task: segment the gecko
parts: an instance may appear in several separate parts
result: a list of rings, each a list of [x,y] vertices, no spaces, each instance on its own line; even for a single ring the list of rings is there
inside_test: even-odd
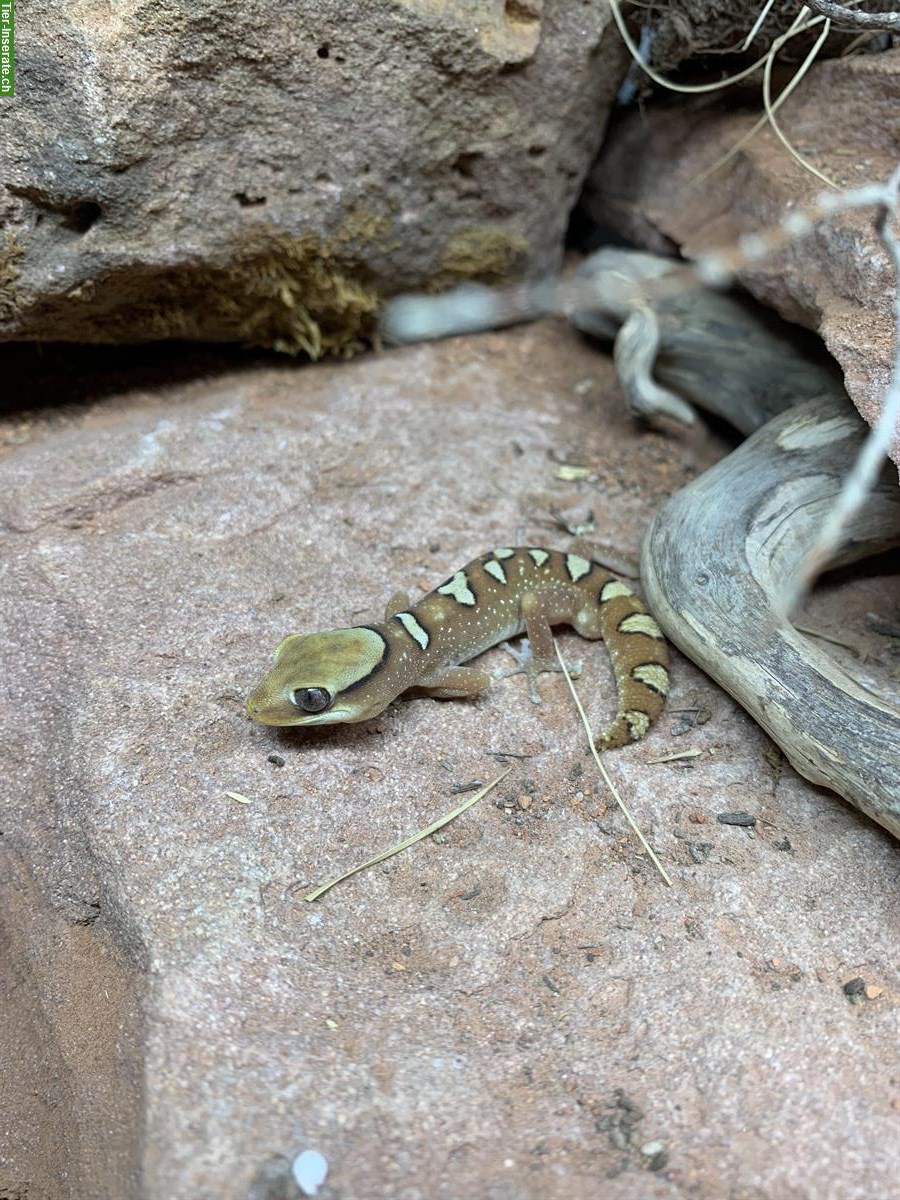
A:
[[[584,639],[605,639],[619,696],[616,717],[596,738],[597,749],[613,749],[642,738],[662,710],[669,687],[668,650],[660,628],[630,587],[597,563],[581,555],[536,547],[498,547],[468,563],[413,605],[406,593],[397,592],[387,604],[384,622],[309,634],[291,633],[277,647],[272,668],[247,700],[247,713],[254,721],[277,726],[306,726],[358,722],[377,716],[397,697],[411,689],[441,699],[478,695],[493,681],[486,671],[462,665],[491,647],[525,631],[530,648],[518,668],[503,674],[526,672],[533,700],[539,701],[535,679],[540,672],[559,669],[551,630],[553,625],[570,624]]]

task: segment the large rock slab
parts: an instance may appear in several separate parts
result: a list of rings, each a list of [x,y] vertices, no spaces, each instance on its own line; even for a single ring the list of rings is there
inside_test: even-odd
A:
[[[671,707],[646,742],[606,759],[676,883],[665,889],[596,778],[562,679],[542,680],[543,706],[530,704],[522,678],[501,681],[476,703],[401,702],[373,723],[300,735],[249,725],[242,702],[283,634],[367,619],[402,585],[417,595],[482,548],[517,539],[567,545],[552,512],[575,524],[594,511],[595,541],[628,566],[654,509],[724,449],[700,428],[675,438],[637,430],[621,410],[610,366],[560,324],[412,348],[386,357],[303,370],[197,360],[194,377],[159,386],[158,368],[83,366],[66,385],[60,348],[43,361],[42,390],[57,401],[94,391],[82,404],[5,417],[0,428],[0,618],[4,779],[0,802],[4,999],[17,1053],[0,1100],[0,1192],[12,1196],[168,1200],[288,1196],[276,1179],[301,1149],[318,1148],[332,1166],[325,1196],[353,1198],[618,1198],[889,1195],[898,1176],[896,1044],[896,844],[839,800],[797,779],[753,722],[677,654]],[[845,639],[849,625],[873,658],[852,668],[873,688],[889,686],[889,639],[860,631],[866,611],[893,619],[884,575],[839,578],[813,597],[808,622]],[[303,892],[457,805],[456,789],[499,774],[498,750],[523,755],[498,791],[431,840],[306,905]],[[602,650],[564,636],[566,653],[587,660],[580,688],[596,726],[613,708]],[[716,815],[742,809],[756,819],[755,829],[718,823]],[[559,479],[559,462],[587,467],[587,479]],[[686,749],[700,754],[674,763],[647,762]]]
[[[588,182],[588,211],[651,249],[678,250],[689,256],[734,245],[741,236],[777,226],[783,217],[829,189],[793,159],[771,130],[765,129],[737,148],[761,114],[755,111],[727,111],[719,103],[636,114],[616,128]],[[873,210],[837,214],[821,222],[813,233],[765,262],[740,270],[740,280],[753,294],[787,318],[817,331],[843,370],[849,395],[870,424],[877,419],[890,376],[894,340],[892,305],[896,283],[889,256],[873,230]],[[817,62],[778,114],[779,124],[795,147],[841,189],[887,180],[897,164],[897,113],[900,108],[900,51]],[[707,177],[706,172],[735,148],[728,163]],[[900,439],[894,445],[894,458],[900,465]]]
[[[207,0],[171,8],[90,0],[74,7],[42,0],[24,7],[17,28],[17,96],[0,107],[0,226],[0,339],[130,342],[171,338],[240,341],[313,354],[352,350],[369,331],[381,293],[475,277],[500,278],[510,271],[541,272],[557,267],[569,213],[602,139],[609,104],[624,70],[625,53],[604,5],[405,0],[401,3],[323,0],[288,7],[264,0],[239,9],[224,0]]]

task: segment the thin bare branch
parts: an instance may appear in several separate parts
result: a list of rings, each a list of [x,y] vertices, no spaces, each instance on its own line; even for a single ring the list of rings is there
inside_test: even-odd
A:
[[[857,10],[831,0],[804,0],[804,6],[818,14],[839,23],[842,28],[853,30],[880,30],[900,33],[900,12],[872,13]]]

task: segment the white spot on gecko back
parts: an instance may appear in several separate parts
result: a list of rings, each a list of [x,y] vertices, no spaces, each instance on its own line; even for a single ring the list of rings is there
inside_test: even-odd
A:
[[[419,646],[423,650],[427,649],[430,639],[428,632],[415,616],[410,612],[403,611],[395,614],[395,618]]]
[[[631,734],[632,740],[640,740],[646,733],[650,725],[650,719],[647,714],[636,710],[632,710],[624,713],[624,718],[629,728]]]
[[[669,674],[665,667],[659,664],[646,663],[638,666],[631,672],[634,679],[661,695],[666,696],[669,690]]]
[[[566,557],[566,567],[569,575],[572,581],[576,582],[590,573],[592,568],[590,561],[577,554],[568,554]]]
[[[619,623],[618,631],[627,634],[639,633],[653,638],[662,639],[662,632],[656,621],[647,613],[634,613],[627,616]]]
[[[615,598],[625,596],[631,596],[634,594],[631,588],[619,580],[613,580],[606,583],[601,590],[599,597],[601,602],[606,602]]]
[[[476,597],[469,585],[465,571],[459,569],[449,581],[437,589],[439,594],[450,596],[463,606],[472,607],[476,605]]]

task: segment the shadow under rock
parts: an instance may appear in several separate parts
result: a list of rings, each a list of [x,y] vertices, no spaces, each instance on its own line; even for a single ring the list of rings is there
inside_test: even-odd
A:
[[[93,345],[69,343],[6,343],[2,348],[6,386],[0,395],[0,415],[31,410],[39,410],[94,403],[133,390],[151,391],[159,387],[236,372],[254,370],[261,366],[294,370],[307,363],[274,352],[229,345],[169,341],[165,342],[121,345]]]

